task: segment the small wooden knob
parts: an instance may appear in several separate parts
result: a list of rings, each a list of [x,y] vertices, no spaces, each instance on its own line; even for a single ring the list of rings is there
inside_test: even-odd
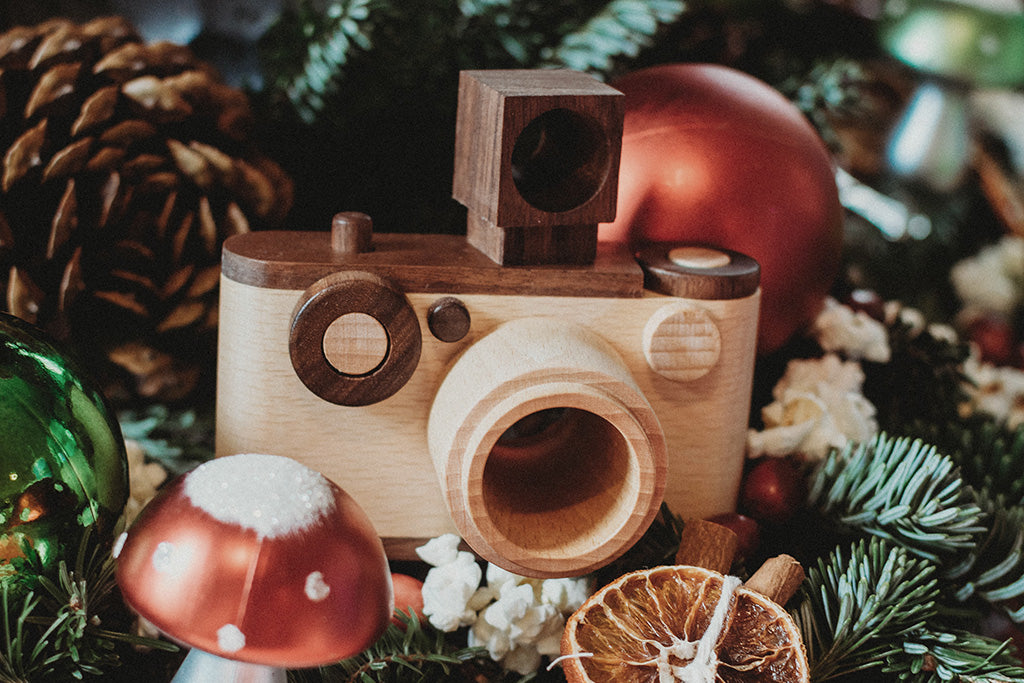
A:
[[[358,212],[341,212],[334,216],[332,222],[331,238],[332,250],[339,254],[357,254],[372,251],[372,218],[366,214]]]
[[[464,338],[470,329],[471,321],[469,312],[464,303],[456,297],[447,296],[437,300],[429,308],[427,314],[428,327],[435,338],[444,342],[456,342]]]
[[[333,273],[311,285],[299,300],[293,313],[289,341],[289,354],[296,374],[309,390],[324,400],[340,405],[359,406],[376,403],[394,394],[407,382],[417,367],[421,351],[421,334],[417,316],[403,293],[389,281],[374,274],[357,271]]]
[[[659,244],[650,245],[638,251],[637,258],[644,272],[645,287],[652,291],[672,296],[704,300],[723,300],[744,298],[754,293],[760,285],[760,266],[753,258],[737,252],[691,244]]]
[[[718,363],[721,351],[721,335],[715,322],[706,311],[695,304],[687,302],[676,302],[659,308],[648,321],[643,332],[643,350],[649,366],[660,375],[668,379],[679,382],[691,381],[704,376]]]

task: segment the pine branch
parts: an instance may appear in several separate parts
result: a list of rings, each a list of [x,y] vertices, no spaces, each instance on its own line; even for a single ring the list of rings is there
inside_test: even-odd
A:
[[[1024,623],[1024,507],[994,509],[989,533],[961,563],[946,572],[944,578],[956,583],[955,598],[963,602],[976,597],[1005,611],[1013,622]]]
[[[961,469],[961,474],[965,481],[998,507],[1024,505],[1024,423],[1013,430],[1008,429],[1001,421],[985,416],[975,416],[964,420],[949,421],[938,424],[916,422],[904,433],[921,438],[934,445],[942,452],[948,454]]]
[[[70,569],[66,560],[59,561],[55,575],[45,573],[33,548],[27,545],[25,561],[19,565],[18,585],[38,586],[39,591],[23,594],[19,602],[12,602],[12,583],[4,582],[0,588],[3,612],[3,645],[0,651],[0,681],[32,682],[77,679],[99,675],[120,665],[116,643],[137,644],[160,650],[177,650],[172,644],[100,628],[109,611],[120,604],[115,599],[115,563],[110,553],[109,543],[98,540],[91,527],[87,527],[81,537]]]
[[[888,656],[882,668],[882,672],[895,674],[898,680],[913,683],[941,683],[961,681],[1024,681],[1024,670],[1009,641],[999,641],[985,636],[963,631],[942,632],[926,629],[905,639],[901,650]]]
[[[934,564],[911,555],[904,549],[875,538],[859,541],[851,547],[848,559],[839,547],[810,570],[801,590],[801,601],[793,615],[801,631],[811,669],[811,679],[818,682],[881,666],[885,658],[898,653],[903,638],[921,629],[935,613],[935,603],[939,596]]]
[[[371,12],[375,7],[375,0],[333,0],[322,14],[312,0],[303,0],[296,16],[291,19],[298,24],[291,29],[300,35],[306,48],[301,67],[298,72],[285,77],[276,85],[288,98],[303,121],[308,124],[313,123],[325,105],[326,98],[336,89],[342,70],[355,50],[368,51],[372,46],[373,22],[369,21]]]
[[[965,377],[962,365],[968,354],[967,343],[955,342],[934,334],[928,329],[919,330],[899,318],[887,327],[892,356],[888,363],[862,363],[865,374],[864,395],[877,409],[877,415],[881,429],[892,433],[905,434],[907,425],[920,421],[927,423],[945,423],[959,419],[959,407],[968,398],[964,388]]]
[[[612,0],[608,5],[577,30],[564,36],[559,45],[541,53],[546,64],[606,75],[611,69],[616,59],[637,57],[641,49],[649,45],[660,28],[676,21],[684,13],[685,5],[681,0]]]
[[[463,670],[488,663],[493,666],[484,648],[457,648],[449,643],[445,633],[419,621],[415,613],[395,612],[402,625],[390,624],[382,636],[370,648],[356,656],[334,665],[320,668],[318,679],[326,683],[371,683],[375,681],[398,683],[420,681],[435,681],[439,683],[472,680]],[[295,683],[308,680],[309,672],[289,672],[290,679]]]
[[[811,477],[809,503],[841,524],[890,541],[925,559],[940,562],[974,547],[980,534],[986,531],[984,513],[976,503],[971,489],[964,484],[952,460],[919,440],[889,438],[883,432],[866,444],[852,444],[840,451],[834,451],[820,464]]]

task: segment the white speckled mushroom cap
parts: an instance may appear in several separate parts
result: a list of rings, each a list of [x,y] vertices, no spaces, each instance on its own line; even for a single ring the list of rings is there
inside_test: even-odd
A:
[[[127,603],[174,640],[226,658],[291,668],[316,666],[354,655],[369,646],[386,627],[394,610],[390,574],[382,544],[365,513],[348,494],[319,473],[291,459],[272,455],[242,454],[212,460],[171,482],[144,510],[118,546],[117,580]]]

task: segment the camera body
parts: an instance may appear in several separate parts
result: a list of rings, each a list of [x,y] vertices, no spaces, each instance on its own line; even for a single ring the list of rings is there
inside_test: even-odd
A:
[[[639,540],[665,501],[677,515],[701,517],[734,509],[743,464],[759,310],[759,267],[748,256],[697,245],[652,245],[632,254],[624,245],[596,242],[597,222],[612,219],[621,127],[621,93],[575,72],[463,72],[460,88],[454,194],[467,208],[467,235],[374,233],[368,215],[338,213],[330,231],[257,232],[234,236],[225,243],[222,262],[216,454],[260,451],[293,457],[336,481],[365,508],[393,559],[413,558],[416,545],[443,533],[456,532],[482,557],[518,574],[541,577],[581,575],[612,560]]]

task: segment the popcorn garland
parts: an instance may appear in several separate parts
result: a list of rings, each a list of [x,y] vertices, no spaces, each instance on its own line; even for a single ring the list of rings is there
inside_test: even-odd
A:
[[[824,351],[822,357],[790,360],[785,372],[772,391],[773,401],[762,408],[763,430],[748,430],[747,454],[750,459],[765,456],[780,457],[797,454],[811,461],[822,460],[832,448],[841,449],[851,442],[866,442],[879,431],[875,408],[863,394],[864,373],[861,362],[886,363],[891,357],[886,326],[865,314],[829,297],[822,312],[810,327],[810,334]],[[1011,430],[1024,423],[1024,371],[1008,366],[998,366],[982,361],[978,348],[972,345],[970,355],[962,367],[965,376],[964,389],[970,399],[960,408],[964,417],[977,413],[984,413],[1004,423]],[[973,259],[961,262],[960,289],[967,305],[1009,305],[1010,297],[977,290],[962,289],[976,277],[963,274],[986,270],[992,275],[1006,279],[1008,288],[1016,292],[1014,306],[1024,301],[1024,240],[1009,236]],[[919,311],[891,302],[885,308],[889,320],[897,317],[918,334],[926,328],[933,336],[955,342],[959,337],[952,327],[936,324],[928,325]]]
[[[462,539],[451,533],[430,541],[416,550],[419,557],[431,567],[423,583],[424,614],[432,625],[446,633],[469,626],[468,643],[471,647],[484,647],[492,658],[507,669],[524,675],[537,671],[543,656],[557,656],[566,618],[581,607],[593,589],[587,578],[533,579],[520,576],[488,563],[485,573],[470,552],[457,550]]]
[[[957,294],[964,305],[964,314],[971,315],[984,311],[1009,316],[1019,307],[1024,305],[1024,238],[1006,234],[999,242],[983,247],[978,253],[955,264],[950,272],[950,279]]]

